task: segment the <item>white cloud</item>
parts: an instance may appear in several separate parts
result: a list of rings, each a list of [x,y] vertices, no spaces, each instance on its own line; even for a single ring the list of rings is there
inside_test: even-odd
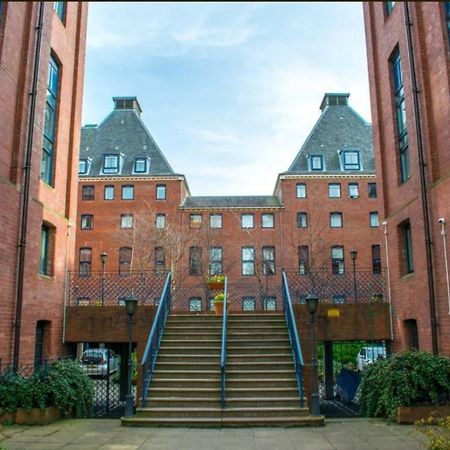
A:
[[[231,26],[221,27],[204,27],[196,25],[177,33],[174,33],[173,36],[177,42],[186,45],[208,47],[230,47],[240,45],[246,43],[252,35],[252,28],[236,26],[232,24]]]

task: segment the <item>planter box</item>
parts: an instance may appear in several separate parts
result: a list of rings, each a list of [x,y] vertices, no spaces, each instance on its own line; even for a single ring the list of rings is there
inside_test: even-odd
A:
[[[426,419],[432,416],[437,418],[441,417],[450,416],[450,405],[443,405],[441,406],[419,406],[399,407],[397,410],[396,422],[402,424],[411,424],[421,419]]]
[[[37,425],[46,425],[56,421],[61,418],[61,412],[59,408],[55,406],[51,406],[43,409],[37,408],[33,408],[30,412],[23,408],[18,408],[16,412],[15,422],[16,424]]]
[[[15,420],[16,414],[14,411],[13,413],[7,412],[0,412],[0,425],[3,424],[10,424],[15,423]]]
[[[211,290],[223,290],[224,288],[224,282],[207,282],[208,289]]]

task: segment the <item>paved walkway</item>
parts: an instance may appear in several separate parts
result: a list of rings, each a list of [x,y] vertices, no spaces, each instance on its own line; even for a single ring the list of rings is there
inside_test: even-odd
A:
[[[138,428],[122,427],[119,420],[109,419],[66,419],[47,426],[7,426],[3,431],[7,438],[0,445],[9,450],[50,450],[54,449],[75,450],[209,450],[329,450],[337,449],[348,450],[378,449],[383,450],[409,450],[420,449],[423,438],[412,426],[394,424],[390,425],[381,420],[363,419],[331,419],[326,421],[326,426],[319,428],[227,428],[220,429],[176,428]]]

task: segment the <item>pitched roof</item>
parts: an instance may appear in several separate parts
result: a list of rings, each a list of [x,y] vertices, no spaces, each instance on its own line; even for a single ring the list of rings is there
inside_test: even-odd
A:
[[[134,162],[136,158],[149,158],[150,163],[148,173],[138,175],[143,176],[175,174],[173,170],[139,116],[140,110],[136,109],[114,109],[100,125],[87,125],[81,128],[80,159],[91,159],[89,170],[87,174],[80,174],[80,178],[97,176],[108,177],[112,175],[121,177],[133,175]],[[102,174],[103,156],[106,154],[113,154],[122,155],[122,166],[119,174]]]
[[[288,170],[283,174],[296,173],[316,173],[310,170],[308,162],[310,155],[321,155],[324,163],[324,170],[316,172],[319,173],[371,173],[375,172],[372,136],[372,127],[348,105],[344,99],[348,98],[349,94],[326,94],[321,105],[322,112],[316,124],[302,146]],[[361,170],[343,170],[341,152],[346,150],[359,150],[361,166]],[[344,103],[333,104],[331,100],[338,98]]]
[[[232,208],[279,208],[282,206],[278,197],[276,196],[192,196],[190,197],[186,197],[181,207],[184,208],[215,208],[219,209]]]

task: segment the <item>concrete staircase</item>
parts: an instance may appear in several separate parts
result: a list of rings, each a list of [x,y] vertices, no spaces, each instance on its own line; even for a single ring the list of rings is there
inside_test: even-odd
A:
[[[132,426],[195,426],[202,427],[231,426],[284,426],[323,425],[323,418],[310,417],[308,408],[300,406],[292,356],[284,316],[280,314],[262,314],[232,314],[228,315],[226,399],[225,409],[221,408],[221,386],[220,363],[222,317],[210,315],[171,315],[168,319],[151,384],[143,407],[138,407],[134,418],[122,418],[122,424]]]

